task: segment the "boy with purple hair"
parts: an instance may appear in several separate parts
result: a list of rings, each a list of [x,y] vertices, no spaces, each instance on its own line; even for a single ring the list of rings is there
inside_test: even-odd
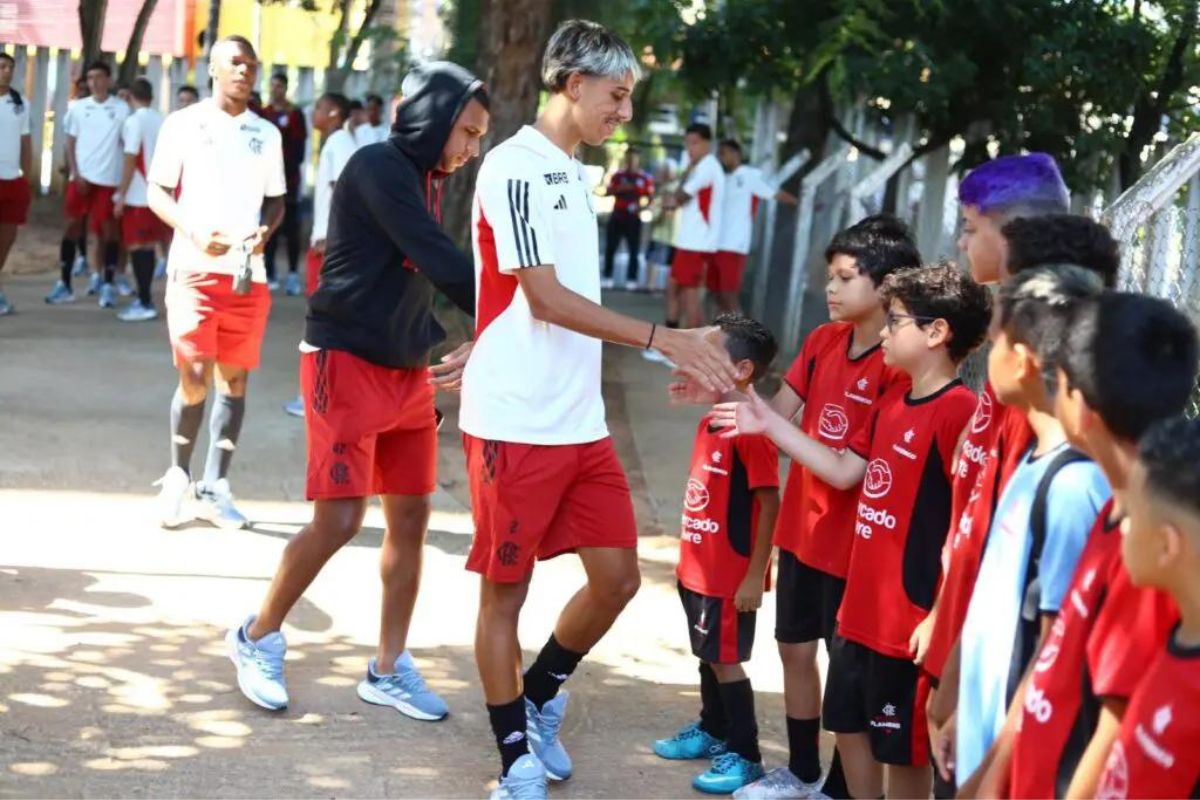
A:
[[[951,526],[943,553],[943,582],[932,611],[912,635],[913,660],[922,666],[934,689],[928,705],[932,750],[941,780],[935,784],[935,796],[953,796],[953,714],[957,704],[958,666],[957,644],[975,583],[995,505],[1005,484],[1017,467],[1033,436],[1025,416],[1002,405],[988,382],[979,396],[978,406],[959,443],[953,474]],[[980,284],[996,284],[1007,278],[1008,243],[1001,229],[1014,219],[1066,213],[1069,208],[1069,193],[1053,157],[1042,153],[997,158],[981,165],[965,176],[959,186],[962,226],[958,247],[965,254],[972,277]]]

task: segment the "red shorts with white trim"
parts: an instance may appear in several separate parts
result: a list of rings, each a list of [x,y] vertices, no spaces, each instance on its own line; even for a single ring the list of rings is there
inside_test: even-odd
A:
[[[150,247],[167,238],[170,234],[170,229],[149,207],[135,206],[126,206],[120,220],[122,244],[129,249]]]
[[[751,657],[756,627],[756,612],[738,612],[732,598],[714,597],[695,592],[679,583],[677,587],[687,620],[692,652],[699,659],[711,664],[736,664],[748,662]]]
[[[320,271],[324,260],[324,253],[311,248],[307,251],[305,272],[306,286],[306,296],[310,296],[318,289]]]
[[[325,349],[301,354],[301,389],[305,402],[308,461],[306,491],[308,500],[356,498],[374,495],[429,495],[436,488],[437,429],[433,387],[428,383],[428,369],[384,368],[345,351]]]
[[[531,575],[535,560],[543,560],[582,548],[637,548],[637,533],[629,485],[610,438],[583,444],[561,445],[535,445],[485,440],[464,434],[475,534],[466,567],[497,583],[521,583]]]
[[[169,334],[177,367],[186,362],[209,361],[251,369],[257,368],[260,362],[260,353],[271,305],[271,297],[266,284],[253,283],[249,294],[239,295],[233,291],[234,277],[228,274],[176,272],[169,277],[165,298]]]
[[[747,255],[730,251],[719,251],[714,254],[706,275],[706,286],[709,291],[731,293],[740,291],[747,257]]]
[[[0,224],[7,225],[24,225],[27,221],[28,212],[31,202],[31,191],[27,178],[22,177],[0,181]]]
[[[698,288],[701,284],[707,267],[711,270],[715,253],[701,252],[677,248],[676,247],[671,264],[670,279],[683,288]]]
[[[925,707],[931,688],[927,674],[908,659],[898,659],[878,653],[859,643],[847,640],[839,634],[829,644],[829,661],[827,682],[823,702],[823,728],[834,733],[867,733],[875,760],[884,764],[925,767],[930,764],[929,738]]]
[[[65,195],[65,213],[69,221],[88,217],[88,225],[92,232],[98,235],[102,233],[104,226],[113,219],[113,198],[115,187],[90,184],[87,192],[81,192],[75,180],[67,183]]]

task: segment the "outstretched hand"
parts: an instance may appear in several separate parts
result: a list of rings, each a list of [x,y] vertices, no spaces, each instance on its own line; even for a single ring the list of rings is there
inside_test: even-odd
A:
[[[725,348],[716,342],[708,335],[713,328],[677,329],[658,327],[650,345],[658,350],[676,365],[675,374],[693,382],[708,391],[718,393],[731,390],[737,385],[738,374]]]
[[[705,387],[678,370],[673,373],[677,379],[668,384],[668,395],[671,405],[701,405],[710,406],[719,402],[720,393]]]
[[[767,432],[772,416],[779,417],[758,394],[751,384],[746,400],[715,404],[710,413],[710,424],[714,427],[727,429],[720,435],[724,438],[731,438],[741,435],[761,434]]]
[[[429,367],[430,376],[429,381],[436,389],[444,391],[460,391],[463,373],[473,347],[473,342],[469,341],[464,343],[450,353],[441,357],[440,362]]]

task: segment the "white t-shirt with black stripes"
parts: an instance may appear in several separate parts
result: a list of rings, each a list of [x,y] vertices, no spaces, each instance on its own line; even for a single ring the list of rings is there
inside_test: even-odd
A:
[[[581,163],[566,154],[533,127],[527,126],[488,153],[479,171],[473,205],[472,229],[476,274],[476,341],[463,378],[460,426],[464,432],[481,439],[540,445],[565,445],[595,442],[608,436],[601,386],[601,341],[534,319],[515,273],[524,268],[552,266],[561,285],[597,303],[601,301],[597,228],[591,185]]]

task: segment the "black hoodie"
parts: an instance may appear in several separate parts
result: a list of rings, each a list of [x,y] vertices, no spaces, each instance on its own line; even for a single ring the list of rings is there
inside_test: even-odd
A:
[[[362,148],[351,157],[337,181],[332,198],[325,256],[319,287],[309,300],[305,341],[314,347],[343,350],[385,367],[427,367],[430,349],[445,339],[445,333],[432,314],[433,290],[437,288],[468,314],[474,314],[475,279],[472,263],[440,229],[441,174],[435,170],[458,115],[483,84],[467,71],[446,61],[420,65],[405,78],[404,90],[389,140]]]

